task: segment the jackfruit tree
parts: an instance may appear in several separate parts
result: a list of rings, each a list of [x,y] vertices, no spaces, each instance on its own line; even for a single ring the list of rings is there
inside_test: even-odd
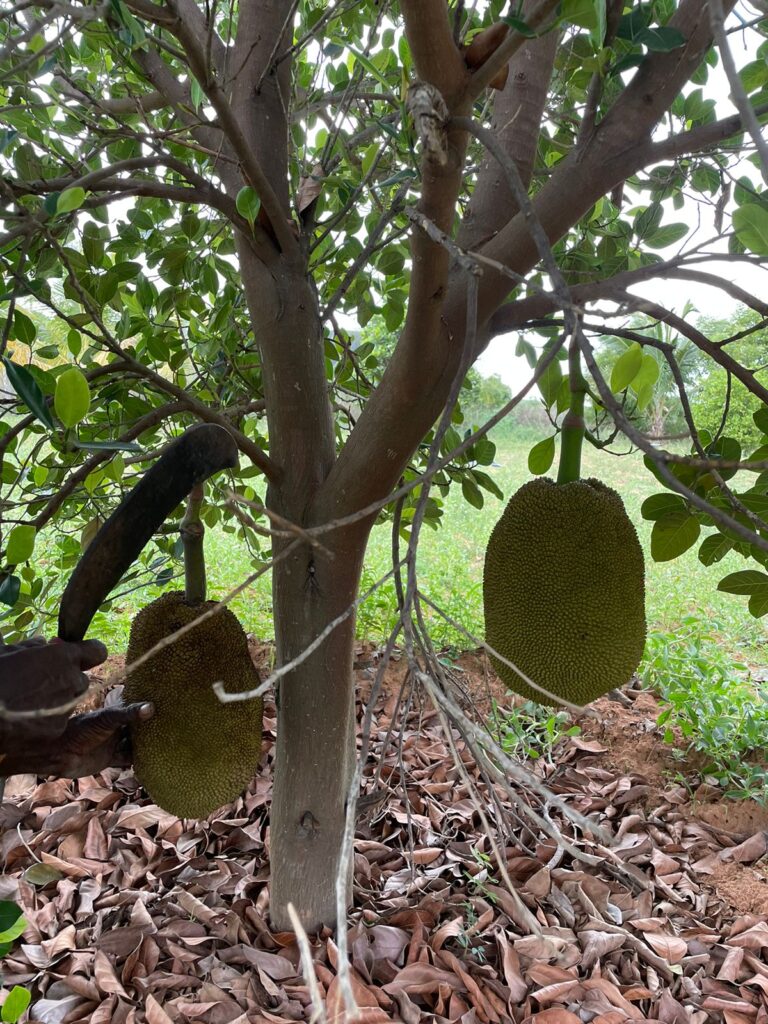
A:
[[[271,809],[271,916],[284,929],[290,900],[308,929],[336,920],[334,884],[355,751],[354,613],[367,541],[376,516],[392,516],[390,495],[408,484],[396,511],[406,534],[415,512],[431,441],[442,446],[425,515],[436,521],[448,486],[459,484],[470,506],[499,489],[487,468],[494,448],[481,434],[465,440],[459,381],[479,354],[499,334],[531,362],[530,394],[539,393],[553,431],[530,455],[532,470],[547,473],[569,403],[569,359],[586,378],[587,443],[640,446],[661,486],[643,511],[654,523],[653,556],[667,558],[700,541],[704,562],[734,547],[757,565],[722,585],[749,596],[755,614],[767,611],[764,445],[753,485],[734,494],[728,484],[743,458],[724,417],[713,434],[700,433],[684,401],[692,456],[669,450],[644,430],[642,415],[653,395],[661,353],[674,377],[677,339],[687,339],[707,360],[766,404],[768,390],[722,337],[714,341],[662,297],[657,281],[676,281],[682,303],[693,284],[719,290],[766,318],[768,309],[746,281],[768,252],[764,124],[768,95],[765,3],[730,0],[484,0],[269,0],[246,4],[193,0],[3,1],[0,10],[0,278],[2,576],[3,632],[12,637],[50,626],[62,581],[96,527],[171,436],[199,420],[225,425],[239,445],[240,468],[211,482],[205,520],[246,537],[258,565],[271,560],[277,665],[299,657],[331,622],[337,625],[280,681],[274,794]],[[174,534],[159,533],[133,581],[171,577]],[[399,340],[391,353],[374,352],[357,334],[375,315]],[[606,379],[600,372],[599,338],[613,334],[628,343]],[[35,537],[44,530],[56,537],[56,559],[35,560]],[[457,393],[452,425],[434,426]],[[230,489],[251,504],[237,514],[228,499]],[[757,428],[768,436],[768,411],[760,405]],[[658,323],[672,329],[672,341],[659,340]]]

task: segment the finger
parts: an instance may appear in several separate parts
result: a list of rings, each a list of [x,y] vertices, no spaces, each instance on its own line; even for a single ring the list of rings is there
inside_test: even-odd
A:
[[[121,724],[128,725],[150,720],[155,715],[155,705],[149,702],[139,702],[124,706],[119,706],[114,708],[104,709],[104,714],[108,711],[114,713],[115,717],[115,721],[119,720]]]
[[[95,640],[88,640],[66,645],[72,648],[77,652],[76,656],[80,669],[87,670],[96,666],[104,662],[108,655],[107,649],[101,641]]]
[[[101,741],[110,735],[126,726],[151,718],[154,713],[154,706],[146,702],[132,704],[126,707],[119,706],[101,709],[76,716],[71,720],[67,728],[67,734],[91,742],[97,740]]]
[[[132,717],[132,721],[137,721],[144,722],[149,720],[155,715],[155,706],[150,702],[141,702],[143,703],[128,705],[125,710],[131,713]]]

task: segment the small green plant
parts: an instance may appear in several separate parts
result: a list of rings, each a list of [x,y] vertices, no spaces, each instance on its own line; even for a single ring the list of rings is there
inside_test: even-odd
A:
[[[477,942],[478,936],[474,933],[478,920],[477,912],[471,901],[467,900],[463,904],[466,927],[459,932],[456,937],[457,942],[467,954],[475,959],[479,963],[483,965],[486,961],[486,955],[482,944]]]
[[[491,728],[500,741],[500,745],[505,752],[512,757],[536,760],[541,757],[551,758],[553,749],[559,740],[567,736],[579,735],[580,727],[571,724],[570,716],[568,712],[538,705],[530,700],[515,708],[502,710],[494,700],[492,707],[491,720]]]
[[[689,615],[674,633],[651,633],[648,638],[641,674],[646,685],[655,690],[666,704],[657,722],[665,728],[664,741],[671,744],[678,743],[676,729],[686,742],[685,751],[695,750],[706,758],[703,773],[718,778],[727,796],[768,802],[768,768],[754,761],[755,752],[763,749],[768,721],[768,693],[765,687],[751,678],[747,666],[726,654],[700,619]]]
[[[14,901],[0,901],[0,957],[5,956],[11,949],[15,940],[19,938],[27,926],[27,922],[23,915],[20,907]],[[14,986],[7,994],[0,1010],[0,1020],[5,1024],[16,1024],[28,1007],[31,1001],[31,993],[21,986]]]

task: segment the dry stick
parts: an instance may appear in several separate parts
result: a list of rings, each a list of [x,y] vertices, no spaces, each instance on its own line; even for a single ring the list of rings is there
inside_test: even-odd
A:
[[[202,622],[216,615],[229,604],[232,600],[249,587],[259,578],[288,556],[300,544],[297,539],[290,544],[267,564],[247,577],[244,581],[230,591],[214,605],[197,616],[170,635],[162,639],[137,659],[109,677],[107,681],[110,685],[122,681],[138,668],[143,665],[160,651],[175,644],[180,638],[194,629]],[[222,683],[216,682],[213,688],[222,687]],[[255,693],[246,696],[256,696]]]
[[[475,646],[484,650],[495,659],[513,670],[526,684],[539,693],[577,715],[585,714],[585,706],[572,703],[565,698],[548,690],[540,684],[532,680],[516,665],[485,642],[473,634],[427,597],[420,589],[417,596],[428,605],[451,625],[470,639]]]
[[[595,866],[605,860],[582,852],[568,843],[554,824],[549,825],[545,818],[541,817],[526,802],[521,800],[499,769],[481,748],[470,736],[463,734],[465,739],[480,763],[485,763],[502,784],[520,813],[530,818],[533,823],[557,842],[562,842],[572,857],[583,861],[591,866]],[[474,643],[499,657],[488,645],[483,643],[424,595],[421,591],[417,591],[417,599],[427,604],[455,628],[461,631]],[[573,706],[576,713],[583,713],[584,709]],[[634,882],[635,876],[625,871]],[[461,730],[460,722],[456,725]],[[512,664],[501,659],[514,668]],[[562,699],[553,695],[558,701]],[[533,684],[536,689],[540,689]]]
[[[213,689],[218,699],[223,703],[232,703],[252,699],[262,695],[281,678],[292,671],[309,657],[341,623],[345,621],[353,612],[393,575],[395,568],[384,575],[371,587],[356,599],[342,612],[327,624],[314,640],[297,656],[277,669],[262,683],[252,690],[235,693],[226,691],[221,680],[213,683]],[[290,546],[291,550],[300,541],[294,541]],[[278,560],[274,559],[272,566]]]
[[[6,707],[4,703],[0,700],[0,719],[11,721],[45,718],[64,714],[71,711],[82,702],[90,691],[90,687],[86,692],[58,706],[20,711],[15,711]]]
[[[498,161],[526,221],[530,233],[553,284],[555,295],[562,302],[565,322],[578,336],[579,346],[584,353],[590,370],[597,383],[603,402],[626,435],[653,459],[661,475],[671,488],[686,496],[695,505],[717,521],[734,529],[744,539],[768,552],[768,542],[701,498],[688,488],[684,487],[661,460],[656,457],[656,450],[631,423],[607,386],[591,353],[591,348],[572,311],[570,292],[555,260],[548,240],[525,189],[514,161],[505,153],[491,132],[475,123],[472,118],[452,118],[453,125],[469,132],[481,141]],[[592,360],[587,359],[587,348]],[[599,382],[595,373],[600,376]]]
[[[347,796],[341,849],[335,882],[337,933],[336,940],[338,951],[338,976],[346,1011],[354,1017],[360,1013],[352,990],[346,925],[347,911],[347,882],[352,863],[358,797],[367,756],[375,703],[398,636],[402,627],[399,621],[388,638],[382,660],[377,671],[363,722],[361,747]]]
[[[308,527],[303,530],[309,538],[336,530],[374,515],[386,506],[407,495],[426,480],[430,480],[438,473],[458,457],[463,454],[498,424],[522,401],[537,382],[541,379],[557,356],[565,338],[563,337],[540,360],[532,377],[500,410],[479,427],[447,455],[437,461],[431,470],[425,472],[388,495],[371,503],[354,513],[336,519],[316,527]],[[267,515],[266,508],[255,503],[250,503],[251,507]]]
[[[498,745],[489,734],[476,725],[455,703],[447,694],[441,692],[427,674],[420,672],[417,677],[425,686],[433,699],[441,703],[451,718],[461,726],[462,731],[483,747],[489,749],[502,767],[520,785],[531,789],[546,802],[550,802],[575,824],[585,831],[594,835],[605,845],[610,844],[610,837],[598,823],[571,807],[563,800],[548,789],[536,776],[513,761]]]
[[[465,741],[480,764],[484,764],[489,772],[503,788],[521,815],[528,818],[535,826],[555,841],[560,849],[569,854],[573,859],[593,868],[602,865],[615,874],[621,876],[625,884],[636,890],[653,891],[654,885],[640,873],[636,874],[627,867],[609,846],[600,847],[604,852],[600,855],[590,854],[574,845],[566,838],[544,810],[540,814],[524,800],[519,795],[499,767],[482,747],[465,736]],[[611,863],[606,863],[607,858]]]
[[[293,927],[300,953],[302,967],[309,990],[313,1011],[309,1024],[326,1024],[327,1020],[325,1008],[317,980],[311,948],[307,934],[294,907],[293,903],[289,902],[286,909],[290,920]]]
[[[593,348],[583,332],[579,331],[579,342],[588,368],[597,386],[602,404],[608,409],[617,425],[636,446],[651,458],[660,476],[670,489],[682,495],[691,504],[705,513],[721,525],[726,527],[735,533],[742,539],[764,551],[768,551],[768,541],[704,499],[682,483],[668,468],[666,454],[659,452],[631,422],[613,395],[595,360]]]
[[[320,542],[310,531],[292,522],[266,506],[246,498],[230,490],[228,494],[227,504],[234,509],[235,504],[242,504],[265,515],[281,529],[264,531],[270,534],[282,538],[293,536],[313,547],[331,560],[335,557],[334,553]],[[253,524],[255,529],[257,524]]]
[[[710,23],[713,34],[731,90],[731,98],[741,117],[742,123],[752,139],[760,158],[760,169],[764,180],[768,185],[768,144],[764,138],[755,111],[746,94],[731,52],[724,26],[724,15],[721,0],[708,0]]]
[[[475,785],[469,775],[456,747],[449,721],[442,706],[436,701],[430,690],[430,698],[437,713],[460,775],[467,786],[470,799],[481,820],[482,825],[489,840],[501,874],[520,919],[516,924],[526,927],[530,933],[540,935],[542,931],[541,926],[535,916],[520,897],[509,875],[504,858],[486,816]]]

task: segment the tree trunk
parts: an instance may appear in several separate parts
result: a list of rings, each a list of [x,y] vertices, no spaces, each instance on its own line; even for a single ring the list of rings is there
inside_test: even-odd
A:
[[[274,794],[270,814],[270,915],[277,930],[292,930],[286,904],[292,902],[308,932],[336,922],[335,883],[345,819],[345,803],[355,759],[354,689],[352,671],[355,618],[351,613],[309,657],[279,681]],[[271,450],[279,455],[280,477],[270,482],[266,505],[288,521],[304,527],[325,523],[328,514],[313,511],[313,503],[335,459],[335,434],[325,375],[323,337],[315,296],[303,266],[282,265],[272,274],[259,265],[246,245],[239,246],[241,270],[256,338],[260,341]],[[347,610],[356,599],[370,524],[359,524],[320,535],[321,548],[303,542],[284,558],[280,557],[296,537],[274,538],[273,607],[277,666],[282,666],[303,653],[333,619]]]
[[[355,759],[355,710],[352,666],[356,619],[352,613],[300,666],[278,682],[278,709],[274,791],[271,806],[270,859],[271,865],[270,914],[274,928],[292,930],[286,906],[292,901],[306,930],[336,925],[335,884],[345,820],[345,804]],[[327,536],[334,558],[305,547],[275,567],[273,577],[274,615],[278,661],[281,665],[300,654],[334,618],[348,609],[357,595],[366,540],[355,539],[354,545],[345,544],[342,537]],[[351,877],[346,896],[351,896]]]

